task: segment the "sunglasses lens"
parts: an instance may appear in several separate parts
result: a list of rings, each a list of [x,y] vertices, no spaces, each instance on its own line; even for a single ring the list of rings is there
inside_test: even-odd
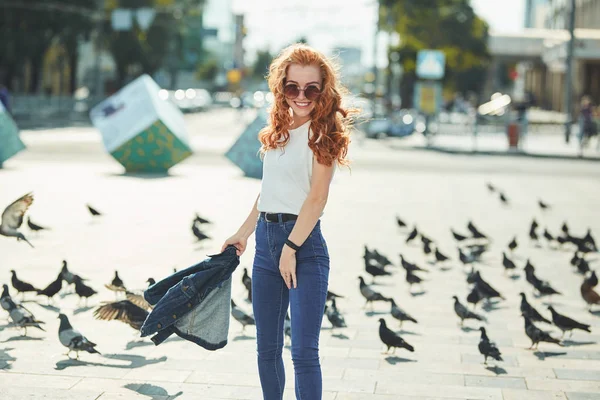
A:
[[[312,101],[316,99],[321,94],[320,90],[317,86],[311,85],[305,89],[305,96],[307,99]]]
[[[286,85],[284,88],[284,93],[285,97],[292,99],[298,97],[300,92],[298,86],[291,84],[290,85]]]

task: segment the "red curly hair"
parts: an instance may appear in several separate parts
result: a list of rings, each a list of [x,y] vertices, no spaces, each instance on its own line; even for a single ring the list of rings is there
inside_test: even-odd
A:
[[[282,50],[280,54],[271,62],[267,78],[269,87],[274,96],[273,106],[270,111],[269,124],[259,132],[259,139],[262,144],[260,151],[263,156],[266,151],[280,147],[284,147],[288,142],[290,136],[288,130],[293,121],[286,99],[283,92],[288,69],[291,64],[298,64],[304,66],[313,65],[319,67],[322,77],[321,94],[315,101],[315,106],[311,113],[310,129],[314,133],[309,140],[309,146],[315,155],[319,163],[330,166],[335,162],[341,165],[350,165],[347,157],[352,121],[350,116],[355,111],[341,107],[342,97],[348,91],[340,84],[336,66],[321,53],[304,44],[293,44]]]

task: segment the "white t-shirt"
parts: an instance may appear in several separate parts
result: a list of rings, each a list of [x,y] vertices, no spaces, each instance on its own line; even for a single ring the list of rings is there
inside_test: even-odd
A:
[[[300,214],[300,210],[310,191],[314,154],[308,145],[310,121],[295,129],[289,130],[290,138],[285,147],[268,150],[264,155],[263,164],[263,173],[260,196],[257,207],[260,212]]]

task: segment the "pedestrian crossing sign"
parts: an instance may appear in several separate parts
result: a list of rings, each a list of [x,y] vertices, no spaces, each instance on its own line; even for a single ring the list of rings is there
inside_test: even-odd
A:
[[[418,78],[436,80],[444,78],[445,68],[445,56],[442,51],[434,50],[422,50],[417,53],[416,74]]]

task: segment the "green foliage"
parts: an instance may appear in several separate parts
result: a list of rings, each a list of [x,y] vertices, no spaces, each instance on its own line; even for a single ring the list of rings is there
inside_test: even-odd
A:
[[[268,72],[269,67],[273,57],[268,50],[258,50],[257,53],[257,57],[252,69],[252,77],[259,79],[264,79]]]
[[[413,86],[415,81],[416,55],[420,49],[435,49],[443,51],[446,57],[446,72],[444,82],[446,87],[459,92],[473,91],[479,92],[484,83],[485,72],[490,58],[487,47],[488,31],[488,24],[476,15],[468,0],[380,0],[380,28],[389,31],[396,31],[400,35],[401,43],[398,48],[390,50],[399,52],[405,75],[401,86],[402,98],[411,102]]]
[[[199,66],[196,72],[196,78],[200,80],[205,80],[210,82],[214,81],[218,74],[219,70],[218,61],[213,58],[209,58],[208,60]]]

